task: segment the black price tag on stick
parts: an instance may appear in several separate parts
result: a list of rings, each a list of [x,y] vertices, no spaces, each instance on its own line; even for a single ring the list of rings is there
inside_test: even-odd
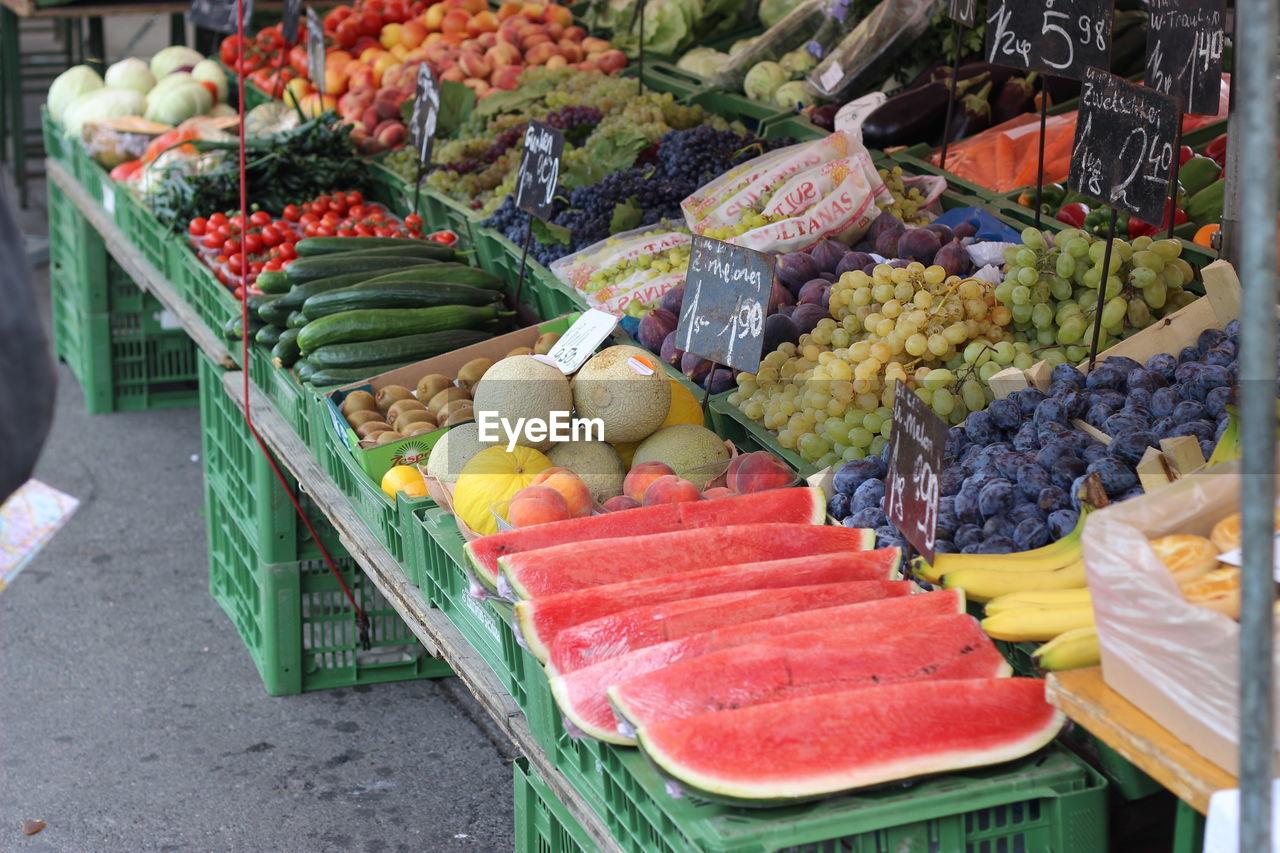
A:
[[[308,75],[322,97],[325,95],[325,76],[326,66],[325,35],[322,21],[314,8],[307,8],[307,59]]]
[[[419,163],[429,164],[434,135],[436,131],[440,102],[440,87],[427,62],[421,62],[417,69],[415,99],[409,127],[410,143],[418,155]]]
[[[902,382],[897,382],[893,410],[893,427],[890,439],[891,451],[885,485],[884,508],[890,521],[913,547],[929,562],[934,561],[941,471],[948,427],[932,409]]]
[[[985,36],[985,51],[988,62],[1071,79],[1082,79],[1087,67],[1109,68],[1113,0],[989,0]]]
[[[948,0],[947,16],[968,29],[975,25],[977,0]]]
[[[557,186],[564,141],[562,132],[538,121],[530,121],[524,137],[524,146],[517,179],[515,202],[518,208],[544,221],[550,216]]]
[[[1071,158],[1069,186],[1071,190],[1089,196],[1147,221],[1163,222],[1180,113],[1173,99],[1152,89],[1095,69],[1089,69],[1084,79]]]
[[[1225,17],[1222,0],[1151,0],[1145,72],[1145,82],[1150,87],[1181,100],[1187,114],[1216,115],[1219,109]]]
[[[225,34],[235,34],[238,30],[236,16],[237,0],[193,0],[188,18],[193,26]],[[249,32],[253,11],[253,0],[244,0],[244,30]]]
[[[691,254],[685,281],[685,292],[676,335],[677,347],[718,364],[754,373],[760,364],[764,325],[774,274],[776,256],[696,235],[692,240]]]
[[[301,0],[283,0],[282,13],[282,36],[285,42],[292,44],[296,43],[298,34],[301,9]],[[287,49],[283,52],[288,53]]]

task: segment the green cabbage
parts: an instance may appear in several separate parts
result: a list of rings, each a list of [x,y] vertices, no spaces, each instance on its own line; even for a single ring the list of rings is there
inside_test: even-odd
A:
[[[770,28],[780,21],[798,5],[798,0],[761,0],[758,11],[758,18],[765,28]]]
[[[157,83],[146,62],[137,58],[130,57],[119,61],[109,67],[105,74],[105,83],[107,88],[132,90],[144,95],[148,93]]]
[[[792,78],[797,77],[805,74],[817,65],[817,60],[806,48],[802,47],[784,54],[779,61],[783,68],[787,70]]]
[[[164,48],[153,56],[150,63],[150,69],[156,79],[161,80],[176,71],[190,69],[204,59],[203,55],[191,48],[179,45]]]
[[[92,69],[86,65],[77,65],[63,72],[51,83],[47,96],[47,107],[52,118],[60,124],[64,123],[63,113],[68,106],[81,95],[104,88],[104,83],[101,77]]]
[[[773,102],[778,106],[785,109],[795,109],[810,106],[816,103],[816,98],[804,81],[797,80],[785,83],[776,90],[773,95]]]
[[[101,88],[80,95],[67,106],[63,113],[64,132],[66,136],[76,138],[81,136],[83,124],[89,120],[139,115],[143,111],[146,98],[140,93],[127,89],[113,89]]]
[[[709,77],[714,74],[723,63],[728,60],[728,55],[709,47],[696,47],[685,53],[677,63],[677,67],[701,77]]]
[[[201,83],[193,81],[186,81],[175,85],[164,87],[157,86],[146,98],[146,111],[144,117],[148,120],[171,125],[176,125],[187,119],[203,114],[212,108],[213,97]]]
[[[196,81],[212,83],[216,89],[216,98],[219,103],[225,103],[228,99],[228,78],[222,66],[213,60],[205,59],[195,65],[190,74]]]
[[[771,61],[763,61],[755,65],[748,71],[744,80],[744,91],[747,96],[754,100],[767,102],[771,100],[776,90],[789,80],[790,76],[787,72],[779,63]]]

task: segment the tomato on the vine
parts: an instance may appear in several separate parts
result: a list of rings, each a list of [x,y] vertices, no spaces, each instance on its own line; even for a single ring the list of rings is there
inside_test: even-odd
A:
[[[423,226],[423,220],[417,213],[406,216],[404,222],[406,227],[413,232],[420,232]]]

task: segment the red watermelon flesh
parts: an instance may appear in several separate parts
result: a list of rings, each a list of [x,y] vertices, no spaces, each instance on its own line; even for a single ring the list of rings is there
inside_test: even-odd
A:
[[[579,541],[625,537],[666,532],[682,529],[750,523],[760,519],[768,519],[773,522],[822,525],[825,521],[825,498],[821,490],[813,487],[796,487],[703,501],[658,505],[620,512],[550,523],[484,537],[468,542],[464,549],[468,562],[479,579],[492,589],[496,589],[499,558],[506,555]]]
[[[633,608],[608,615],[561,630],[551,638],[544,662],[550,671],[562,673],[573,671],[636,649],[712,630],[808,610],[910,595],[916,587],[910,581],[855,581],[849,582],[734,592]]]
[[[871,626],[796,633],[684,660],[609,688],[608,695],[617,715],[634,729],[708,712],[740,708],[814,695],[860,689],[898,681],[1009,677],[1011,668],[975,619],[966,615],[954,614],[920,621],[910,631],[886,622]],[[888,624],[892,630],[875,630]]]
[[[712,712],[640,728],[638,744],[661,769],[686,786],[711,796],[745,800],[771,800],[815,797],[923,775],[989,765],[1024,757],[1047,744],[1059,732],[1065,717],[1045,701],[1042,679],[1006,678],[904,682],[848,692],[831,693],[736,710]]]
[[[582,730],[602,740],[615,743],[631,743],[618,733],[607,695],[608,688],[683,660],[792,633],[829,628],[833,625],[848,627],[885,622],[892,623],[895,631],[909,630],[912,624],[939,615],[964,614],[964,597],[960,589],[939,591],[807,611],[705,632],[638,649],[563,675],[555,675],[548,666],[551,689],[562,712]]]
[[[689,572],[710,567],[828,553],[869,550],[874,547],[875,531],[828,526],[770,523],[703,528],[571,543],[499,557],[499,566],[512,592],[520,598],[542,597],[600,585]]]
[[[527,644],[541,660],[546,660],[548,643],[562,630],[604,616],[637,607],[740,591],[870,580],[887,580],[896,575],[901,559],[899,548],[828,554],[713,568],[678,575],[605,585],[516,603],[515,611],[519,626]]]

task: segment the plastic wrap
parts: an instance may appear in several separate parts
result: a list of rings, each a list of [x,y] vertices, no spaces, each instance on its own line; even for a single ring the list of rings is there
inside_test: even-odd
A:
[[[688,233],[650,225],[614,235],[553,263],[550,270],[564,283],[585,294],[591,306],[611,313],[638,315],[644,313],[667,292],[683,282],[688,258],[681,261],[671,257],[671,251],[686,248],[692,240]],[[643,260],[643,265],[607,284],[592,282],[593,277],[608,268]]]
[[[777,23],[752,41],[749,46],[733,54],[718,73],[708,81],[713,85],[740,91],[748,71],[762,61],[778,61],[783,55],[804,46],[815,58],[820,59],[838,43],[853,23],[852,0],[805,0]]]
[[[1149,495],[1129,500],[1088,516],[1084,533],[1084,558],[1098,629],[1105,682],[1213,763],[1234,774],[1238,756],[1239,655],[1240,625],[1221,613],[1185,601],[1171,575],[1148,545],[1149,539],[1173,533],[1188,533],[1207,536],[1215,523],[1238,509],[1240,478],[1238,463],[1225,463],[1207,472],[1183,478]]]
[[[833,100],[850,98],[874,88],[880,81],[875,77],[878,71],[898,58],[904,47],[921,36],[929,26],[938,0],[881,0],[874,10],[859,23],[810,73],[807,80],[820,95]]]

